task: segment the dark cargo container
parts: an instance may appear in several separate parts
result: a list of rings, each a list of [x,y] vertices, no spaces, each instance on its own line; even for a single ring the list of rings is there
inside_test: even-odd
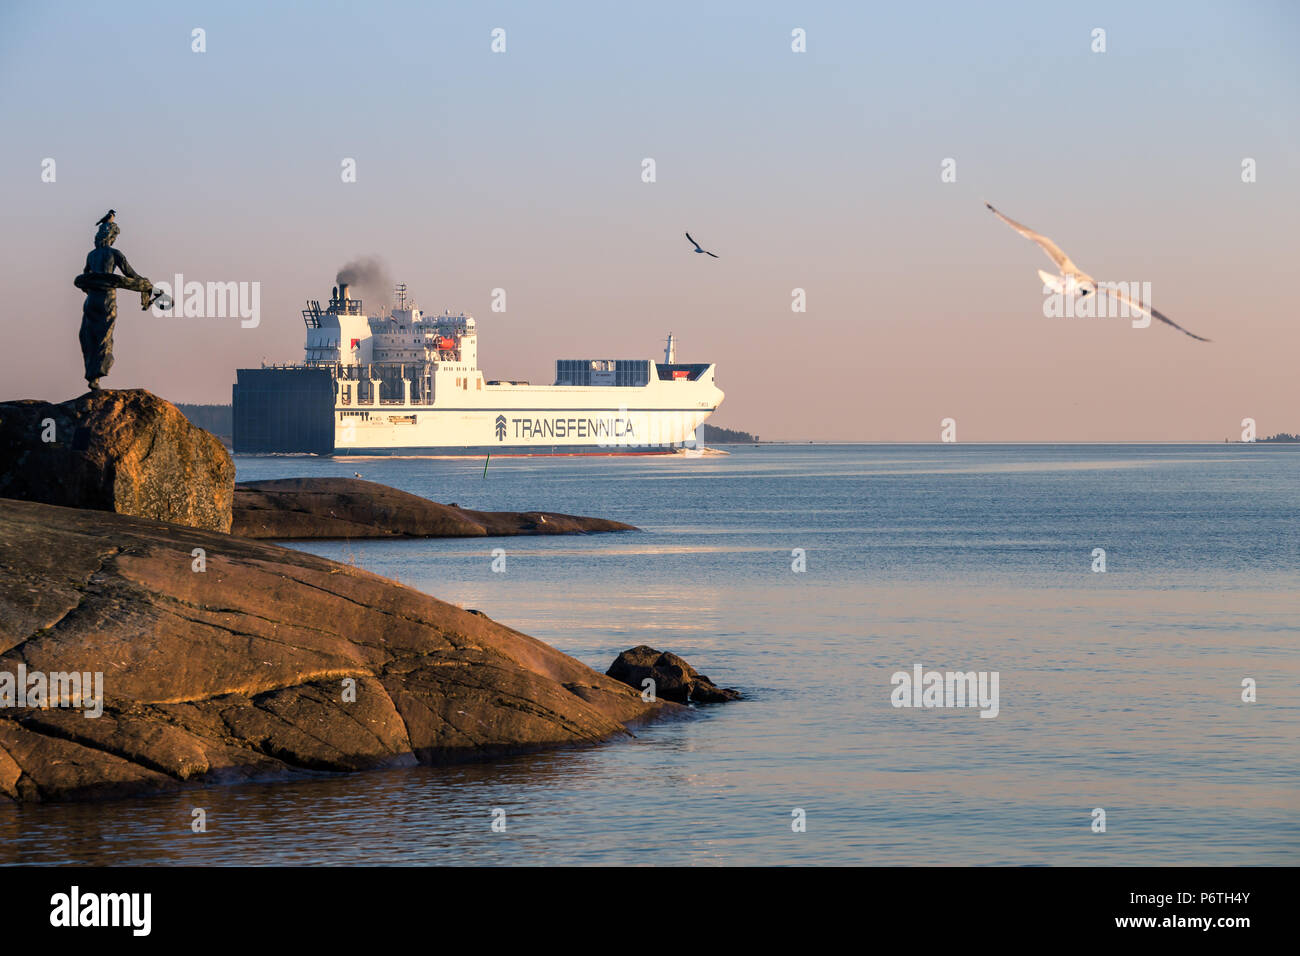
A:
[[[334,386],[330,370],[322,368],[291,368],[237,369],[237,381],[232,390],[233,420],[233,448],[236,453],[312,453],[326,455],[334,452]]]

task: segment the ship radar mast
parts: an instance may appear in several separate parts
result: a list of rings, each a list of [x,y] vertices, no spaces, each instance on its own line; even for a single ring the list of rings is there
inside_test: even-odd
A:
[[[397,302],[397,308],[404,311],[407,307],[407,285],[404,283],[398,283],[395,288],[395,295]]]
[[[669,332],[665,350],[665,364],[670,365],[675,364],[675,346],[676,348],[675,336]]]

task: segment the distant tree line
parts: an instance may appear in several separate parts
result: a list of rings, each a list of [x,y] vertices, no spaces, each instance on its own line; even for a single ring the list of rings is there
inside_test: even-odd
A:
[[[221,405],[189,404],[177,403],[177,407],[193,425],[206,430],[220,438],[230,439],[233,434],[233,425],[232,408],[229,404]]]
[[[1272,436],[1258,440],[1264,442],[1300,442],[1300,435],[1282,432]]]
[[[759,442],[759,437],[744,431],[728,429],[717,426],[704,424],[697,427],[697,439],[702,442],[719,444],[728,443],[755,443]]]

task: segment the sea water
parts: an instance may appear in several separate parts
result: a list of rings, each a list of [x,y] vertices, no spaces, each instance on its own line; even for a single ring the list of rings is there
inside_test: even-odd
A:
[[[0,807],[0,862],[134,864],[1300,864],[1300,445],[1216,445],[731,445],[730,456],[508,459],[472,460],[237,457],[238,479],[360,475],[438,501],[484,510],[543,510],[607,517],[637,525],[639,532],[580,536],[305,542],[292,546],[379,573],[532,634],[603,672],[620,650],[642,643],[679,653],[719,684],[742,690],[746,699],[635,729],[634,739],[445,769],[425,767],[199,789],[155,797],[86,804]],[[998,715],[988,720],[975,708],[893,706],[894,674],[928,670],[998,674]],[[191,833],[192,809],[206,810],[207,832]],[[495,549],[504,549],[504,571],[493,571]],[[1255,684],[1255,701],[1242,700],[1245,680]]]

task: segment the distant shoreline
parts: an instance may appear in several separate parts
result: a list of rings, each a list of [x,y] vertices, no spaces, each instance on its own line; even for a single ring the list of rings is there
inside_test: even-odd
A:
[[[1139,446],[1180,446],[1231,447],[1257,445],[1300,445],[1300,441],[1272,439],[1260,439],[1253,442],[1198,440],[1124,440],[1102,441],[964,441],[955,443],[894,441],[766,440],[749,443],[717,442],[710,443],[709,447],[850,447],[875,446],[928,448],[933,447],[1056,447]],[[435,459],[452,461],[462,460],[467,456],[385,456],[377,458],[372,456],[321,456],[308,453],[268,454],[231,453],[235,459],[272,458],[292,458],[346,461],[365,460]],[[557,457],[541,455],[509,456],[519,460]],[[616,458],[637,456],[586,456],[587,457]],[[664,454],[656,456],[670,459],[678,456]],[[227,439],[217,436],[221,440],[229,447]],[[566,459],[583,456],[558,456]]]
[[[764,440],[747,432],[705,424],[700,427],[699,441],[703,445],[822,446],[879,445],[910,446],[924,446],[948,444],[990,446],[1086,446],[1109,445],[1203,445],[1300,444],[1300,435],[1282,432],[1250,442],[1202,439],[1170,440],[1032,441],[965,441],[950,443],[935,441],[926,442],[871,440]],[[226,445],[230,446],[229,424],[230,405],[177,404],[192,423],[213,433]]]
[[[924,442],[910,441],[860,440],[767,440],[745,443],[764,446],[832,446],[845,447],[870,445],[874,446],[925,447],[949,445],[963,446],[1062,447],[1119,445],[1143,446],[1158,445],[1202,445],[1214,447],[1267,444],[1300,444],[1300,439],[1292,439],[1272,437],[1251,442],[1235,441],[1218,441],[1203,439],[1174,440],[1034,441],[965,441],[949,443],[937,441]]]

